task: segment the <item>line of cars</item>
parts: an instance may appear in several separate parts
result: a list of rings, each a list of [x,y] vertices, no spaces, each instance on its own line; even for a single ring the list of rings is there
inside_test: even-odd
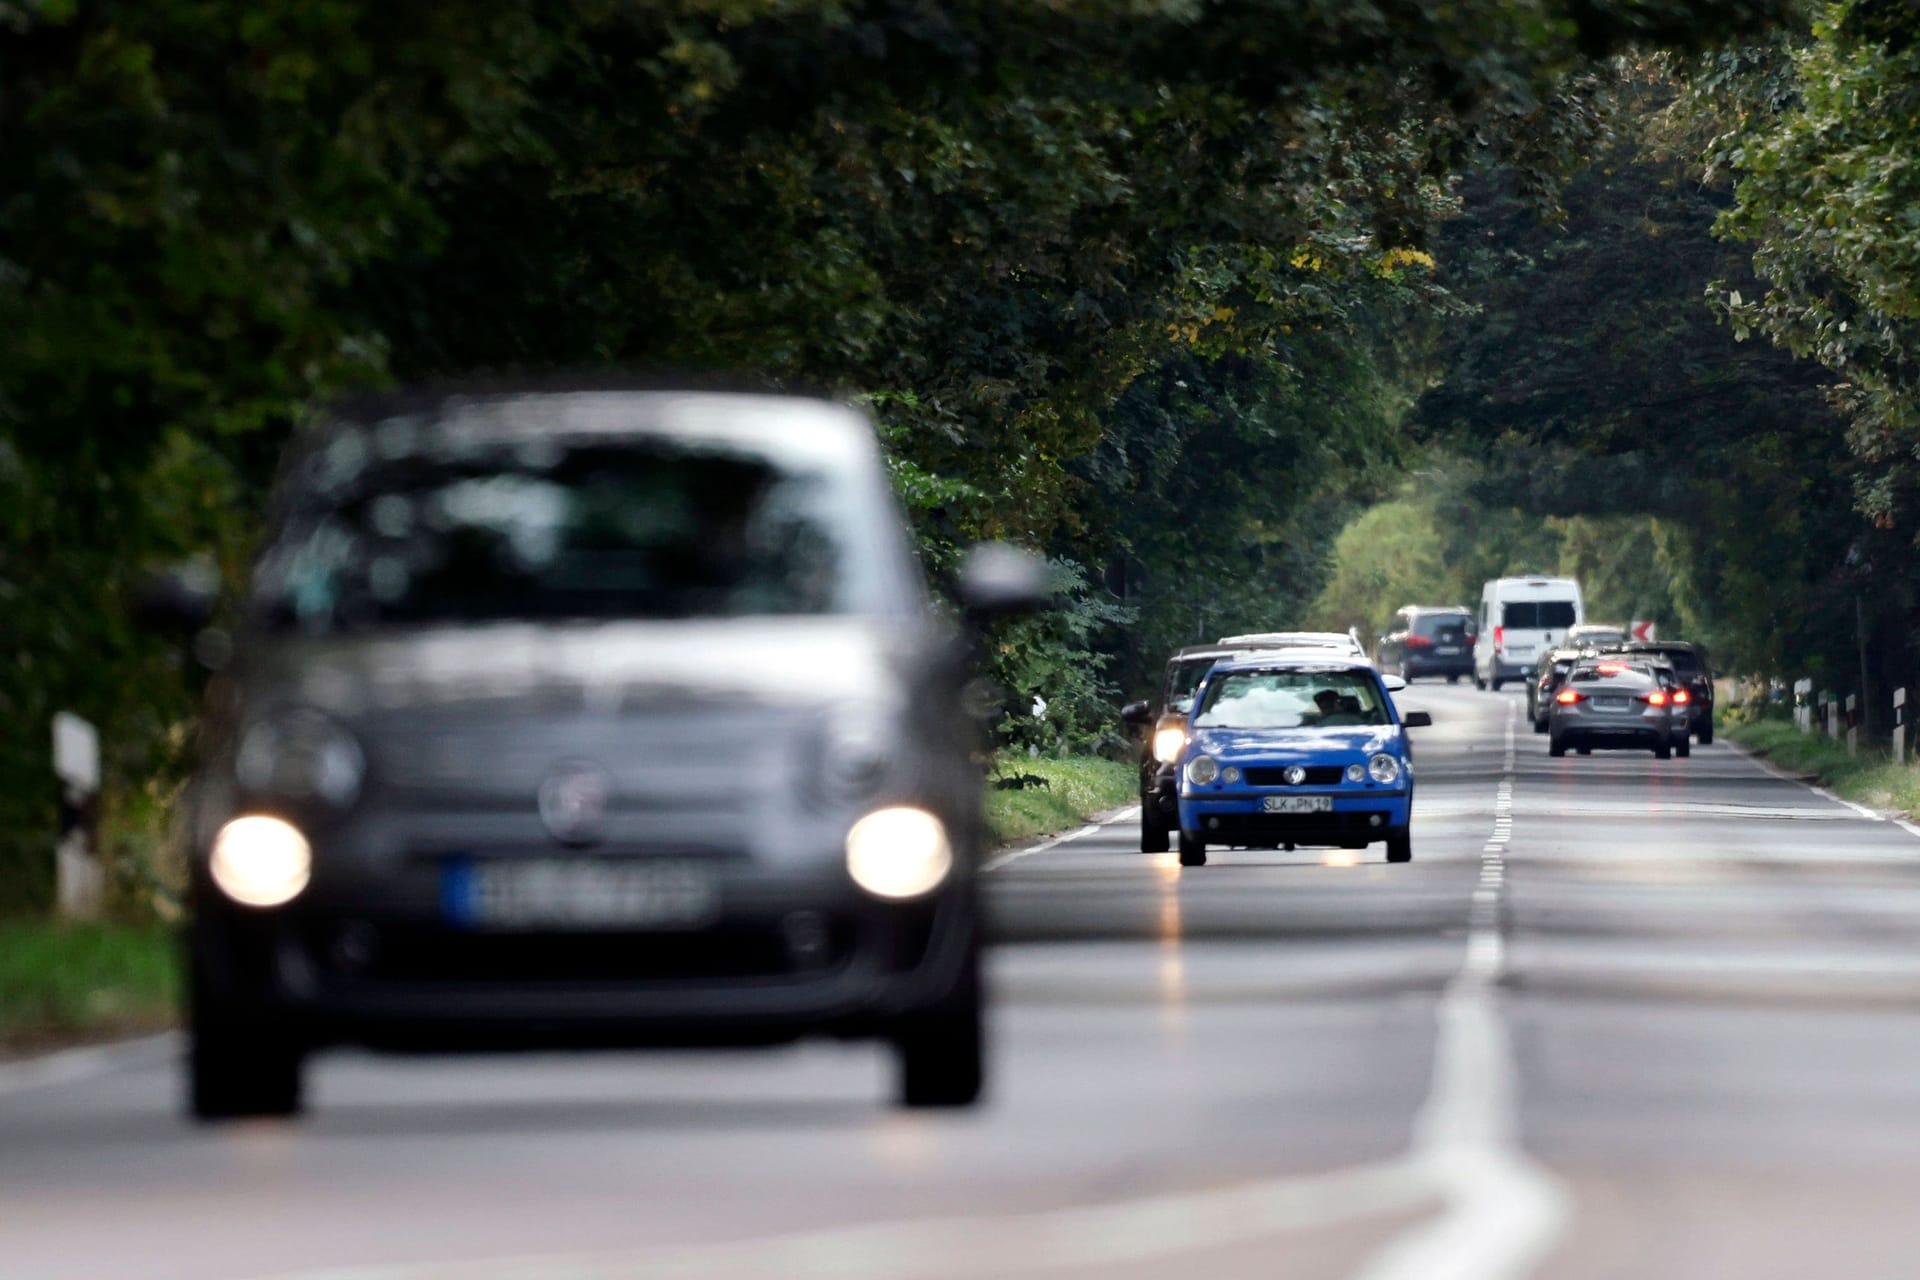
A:
[[[1384,843],[1388,862],[1410,862],[1414,770],[1407,730],[1432,723],[1426,712],[1400,713],[1391,696],[1405,681],[1379,672],[1350,633],[1277,632],[1232,636],[1176,652],[1168,661],[1158,706],[1145,700],[1122,707],[1122,721],[1144,737],[1140,760],[1141,850],[1162,853],[1177,841],[1181,866],[1204,866],[1210,846],[1293,849],[1303,844],[1358,849]]]
[[[1714,692],[1711,668],[1704,647],[1685,641],[1621,641],[1557,647],[1542,654],[1527,685],[1528,717],[1535,732],[1548,735],[1550,755],[1562,756],[1570,749],[1585,755],[1596,747],[1641,747],[1661,758],[1690,755],[1692,741],[1709,746],[1714,740]]]

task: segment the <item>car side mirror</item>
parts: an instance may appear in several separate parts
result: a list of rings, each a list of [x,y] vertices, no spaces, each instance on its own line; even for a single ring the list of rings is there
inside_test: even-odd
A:
[[[1423,728],[1432,726],[1432,718],[1429,712],[1422,710],[1417,710],[1404,713],[1401,720],[1403,728]]]
[[[1129,728],[1142,729],[1152,722],[1152,705],[1147,701],[1136,701],[1125,705],[1120,710],[1120,718]]]
[[[210,560],[199,559],[147,574],[136,583],[132,597],[132,613],[139,624],[152,630],[187,635],[200,631],[211,621],[219,598],[220,580],[218,570]]]
[[[1401,677],[1396,675],[1383,673],[1380,678],[1385,688],[1390,692],[1397,692],[1404,691],[1407,686],[1405,680]]]
[[[1042,558],[1004,542],[978,543],[967,552],[957,575],[957,596],[968,614],[981,620],[1044,610],[1051,604],[1054,594],[1053,573]]]

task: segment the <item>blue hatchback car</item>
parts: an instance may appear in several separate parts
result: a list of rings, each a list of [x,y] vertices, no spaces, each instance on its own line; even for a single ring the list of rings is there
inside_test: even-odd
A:
[[[1267,654],[1216,662],[1194,694],[1187,743],[1180,756],[1179,853],[1181,866],[1204,866],[1209,845],[1273,848],[1305,844],[1358,848],[1384,841],[1389,862],[1410,862],[1414,770],[1406,729],[1432,723],[1427,712],[1400,714],[1379,671],[1348,660]]]

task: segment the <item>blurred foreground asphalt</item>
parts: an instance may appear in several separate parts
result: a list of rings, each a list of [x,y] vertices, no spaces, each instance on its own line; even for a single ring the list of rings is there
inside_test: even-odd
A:
[[[1401,699],[1437,721],[1420,732],[1415,863],[1388,868],[1380,854],[1217,852],[1203,870],[1138,852],[1129,820],[1012,860],[994,872],[994,1073],[986,1106],[960,1116],[891,1112],[881,1048],[824,1044],[761,1053],[447,1059],[319,1058],[304,1121],[201,1130],[179,1118],[174,1040],[69,1058],[57,1070],[0,1067],[0,1276],[27,1277],[300,1277],[361,1280],[656,1276],[1279,1276],[1422,1280],[1890,1277],[1914,1274],[1920,1150],[1920,836],[1775,777],[1722,744],[1664,763],[1642,753],[1550,760],[1509,694],[1422,683]]]

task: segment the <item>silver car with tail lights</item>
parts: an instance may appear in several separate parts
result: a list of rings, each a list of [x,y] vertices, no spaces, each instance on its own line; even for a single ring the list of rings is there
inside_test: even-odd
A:
[[[1685,703],[1676,703],[1673,690],[1650,665],[1602,657],[1577,660],[1548,703],[1549,754],[1561,758],[1569,749],[1585,755],[1596,749],[1646,749],[1662,760],[1671,757],[1678,734],[1684,734],[1687,710]]]

